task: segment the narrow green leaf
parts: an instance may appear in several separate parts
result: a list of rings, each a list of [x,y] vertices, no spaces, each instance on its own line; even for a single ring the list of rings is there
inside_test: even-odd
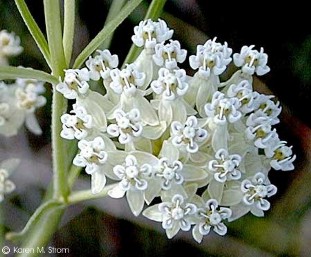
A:
[[[64,71],[63,71],[66,67],[64,52],[62,40],[62,32],[60,12],[60,4],[59,0],[44,0],[44,8],[46,27],[48,42],[49,49],[51,58],[51,62],[53,75],[58,76],[63,75]]]
[[[44,81],[52,84],[56,84],[59,83],[59,79],[54,76],[44,72],[40,70],[35,70],[35,69],[19,67],[5,66],[1,66],[0,69],[0,80],[9,79],[23,78],[36,79],[40,81]]]
[[[67,0],[65,1],[64,2],[64,24],[63,41],[63,45],[66,62],[67,67],[69,67],[70,62],[72,54],[73,43],[75,26],[75,0]]]
[[[30,12],[24,0],[15,0],[15,3],[27,27],[32,36],[44,57],[44,58],[49,66],[51,67],[50,62],[50,57],[49,48],[46,40],[43,34]]]
[[[131,0],[123,7],[119,14],[104,27],[97,35],[85,48],[76,59],[74,63],[73,68],[80,68],[83,63],[102,43],[109,36],[129,15],[142,1],[143,0]]]
[[[119,0],[117,1],[112,1],[111,5],[110,6],[108,14],[105,21],[105,25],[107,25],[112,19],[118,15],[124,5],[126,1],[127,0]],[[110,45],[112,40],[113,36],[114,33],[111,33],[100,46],[101,49],[105,49],[109,48]]]
[[[159,18],[162,13],[164,6],[167,0],[153,0],[148,9],[147,14],[146,13],[145,19],[150,19],[155,20]]]

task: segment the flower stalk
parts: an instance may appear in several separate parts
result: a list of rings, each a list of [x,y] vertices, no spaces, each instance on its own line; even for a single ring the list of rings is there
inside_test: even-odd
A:
[[[61,127],[60,116],[66,111],[67,105],[67,101],[56,91],[53,85],[52,119],[52,146],[53,150],[54,188],[54,198],[57,199],[62,198],[66,199],[68,192],[66,172],[66,163],[67,163],[65,151],[65,141],[61,139],[60,135]],[[62,33],[60,15],[60,5],[59,1],[51,0],[44,0],[44,6],[47,35],[50,52],[51,56],[52,74],[57,77],[62,77],[66,66],[65,57],[62,42]]]

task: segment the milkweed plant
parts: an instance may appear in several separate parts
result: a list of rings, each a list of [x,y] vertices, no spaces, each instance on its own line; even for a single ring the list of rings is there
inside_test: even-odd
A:
[[[69,205],[80,201],[108,196],[117,199],[125,197],[130,209],[135,216],[142,215],[149,219],[162,224],[168,238],[172,238],[180,231],[190,231],[195,241],[199,242],[212,231],[222,236],[227,233],[226,224],[240,218],[248,213],[261,217],[270,209],[269,198],[277,193],[277,187],[269,182],[268,174],[271,169],[283,171],[293,170],[295,157],[290,146],[280,138],[275,127],[280,121],[278,117],[281,111],[280,102],[272,95],[266,95],[254,91],[253,77],[266,75],[270,70],[267,55],[262,47],[244,46],[235,54],[226,42],[219,42],[215,37],[197,46],[196,52],[190,53],[184,49],[179,41],[174,39],[174,30],[162,19],[154,18],[161,10],[152,3],[149,9],[149,15],[134,28],[131,40],[139,52],[138,56],[121,65],[118,55],[107,49],[99,49],[101,44],[141,1],[129,1],[120,12],[81,53],[75,61],[71,61],[74,21],[73,13],[75,1],[65,1],[64,10],[65,21],[62,35],[59,2],[55,0],[44,0],[44,7],[46,18],[47,40],[36,24],[23,0],[15,0],[16,4],[27,26],[51,69],[51,74],[29,68],[7,66],[9,57],[21,54],[23,49],[18,36],[5,30],[0,31],[0,79],[15,79],[13,83],[0,82],[0,134],[7,137],[16,135],[23,124],[33,133],[38,134],[42,132],[35,115],[36,110],[46,104],[44,82],[50,83],[53,90],[52,119],[53,175],[53,195],[39,207],[21,233],[8,233],[8,238],[23,237],[50,210],[57,207],[63,209]],[[18,165],[18,159],[3,160],[0,169],[0,201],[15,189],[14,182],[8,176]],[[72,191],[71,187],[81,169],[90,176],[90,191]],[[229,65],[234,65],[237,71],[226,81],[221,77]],[[67,145],[74,145],[76,150],[71,158],[65,151]],[[192,69],[183,69],[184,64],[189,64]]]

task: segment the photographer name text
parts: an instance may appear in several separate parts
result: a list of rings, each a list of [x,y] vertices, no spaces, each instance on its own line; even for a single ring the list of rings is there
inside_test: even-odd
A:
[[[70,252],[69,248],[59,248],[50,246],[48,247],[42,247],[30,248],[26,248],[14,247],[11,249],[13,253],[19,253],[17,254],[26,253],[38,253],[42,254],[47,253],[62,254],[66,254],[70,253]]]

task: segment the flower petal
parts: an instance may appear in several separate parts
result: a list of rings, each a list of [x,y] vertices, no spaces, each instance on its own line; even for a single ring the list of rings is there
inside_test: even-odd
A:
[[[196,182],[194,181],[205,179],[208,175],[204,170],[204,169],[197,167],[193,165],[187,165],[186,163],[183,167],[183,168],[179,173],[184,177],[185,181],[192,182]]]
[[[106,183],[106,177],[103,173],[99,172],[94,172],[91,176],[91,189],[93,194],[95,194],[100,193],[103,189]]]
[[[118,185],[114,187],[114,188],[109,191],[108,190],[108,195],[113,198],[122,198],[125,194],[126,191],[122,190],[120,186],[119,187],[119,183]]]
[[[201,234],[199,230],[199,226],[197,225],[193,228],[192,233],[192,235],[195,240],[199,243],[201,243],[202,239],[203,239],[203,235]]]
[[[167,237],[170,239],[174,237],[178,232],[180,230],[180,226],[178,222],[174,221],[173,224],[172,228],[171,229],[167,229],[166,232]]]
[[[159,210],[159,204],[156,204],[144,210],[142,214],[146,217],[154,221],[161,222],[162,222],[163,218],[162,219],[162,214]]]
[[[224,183],[219,183],[218,181],[212,180],[209,185],[208,188],[209,196],[210,194],[211,198],[218,200],[216,201],[219,202],[220,202],[222,198],[224,187]]]
[[[127,191],[126,197],[130,208],[132,212],[135,216],[138,216],[141,212],[143,210],[144,202],[143,192],[139,191],[135,189],[129,189],[131,190]]]
[[[149,205],[154,198],[160,195],[161,187],[161,180],[156,178],[148,181],[148,186],[147,190],[146,190],[144,195],[146,203]]]
[[[243,197],[243,192],[242,194],[241,190],[235,189],[237,190],[231,189],[227,190],[226,189],[223,193],[223,196],[221,200],[221,205],[230,206],[235,205],[239,203],[240,203]]]

